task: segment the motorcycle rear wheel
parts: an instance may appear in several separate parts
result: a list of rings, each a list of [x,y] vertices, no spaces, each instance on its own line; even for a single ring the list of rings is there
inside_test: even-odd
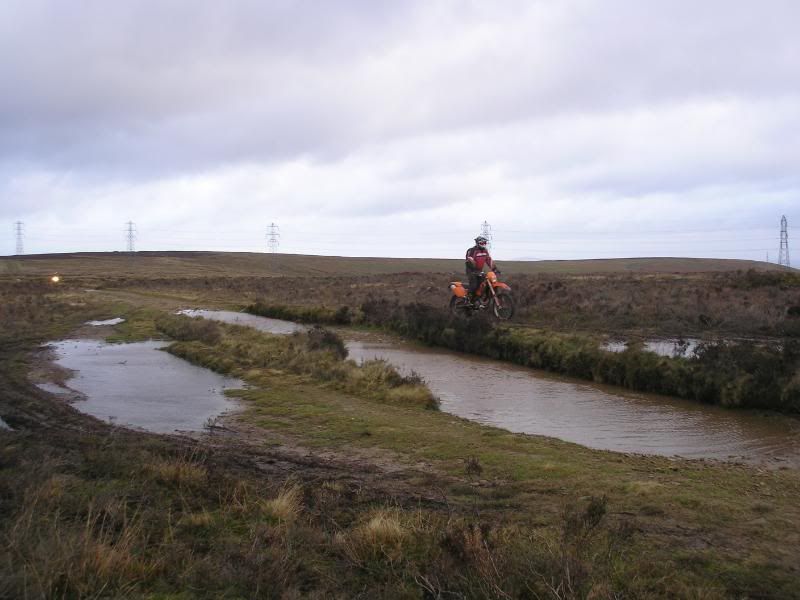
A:
[[[467,299],[463,297],[453,296],[451,298],[449,306],[452,315],[463,318],[470,316],[472,309]]]
[[[506,291],[499,291],[493,299],[492,306],[495,317],[501,320],[508,320],[513,317],[515,309],[514,299],[510,292]]]

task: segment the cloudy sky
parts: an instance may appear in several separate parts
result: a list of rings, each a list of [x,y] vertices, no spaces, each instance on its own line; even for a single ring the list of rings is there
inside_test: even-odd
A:
[[[0,227],[0,255],[16,252],[15,222],[23,222],[25,253],[126,249],[126,221],[136,223],[136,249],[266,251],[269,224],[280,227],[280,252],[361,256],[461,256],[485,220],[492,228],[496,258],[554,259],[629,256],[697,256],[777,260],[781,214],[789,219],[790,248],[800,214],[800,5],[797,1],[705,0],[533,0],[488,2],[463,0],[209,1],[4,0],[0,5]]]

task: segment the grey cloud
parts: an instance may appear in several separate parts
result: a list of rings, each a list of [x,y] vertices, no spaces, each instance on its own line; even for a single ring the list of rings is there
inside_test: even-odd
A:
[[[107,169],[154,176],[238,161],[271,161],[302,154],[338,158],[366,145],[409,136],[516,122],[562,114],[617,110],[707,95],[751,97],[796,92],[795,73],[800,71],[800,46],[792,28],[800,9],[788,1],[759,4],[725,2],[650,4],[630,1],[517,3],[496,8],[479,5],[353,2],[330,5],[311,2],[246,2],[228,6],[213,2],[94,4],[91,10],[61,3],[40,2],[3,4],[0,69],[6,91],[0,99],[0,158],[36,160],[57,168]]]

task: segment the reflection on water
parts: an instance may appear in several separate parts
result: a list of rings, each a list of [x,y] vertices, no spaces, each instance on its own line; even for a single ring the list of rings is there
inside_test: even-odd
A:
[[[75,398],[76,391],[86,398],[74,402],[74,408],[103,420],[160,433],[201,430],[206,421],[234,408],[235,404],[224,397],[224,389],[241,387],[241,382],[193,365],[158,349],[164,342],[146,342],[126,344],[108,344],[95,340],[66,340],[51,344],[57,355],[56,363],[76,373],[67,383],[69,390],[49,383],[39,386],[47,391]]]
[[[521,433],[546,435],[600,449],[649,454],[783,464],[800,468],[800,420],[782,416],[730,410],[672,398],[637,393],[614,387],[598,385],[469,355],[425,348],[396,341],[379,343],[350,340],[347,345],[351,358],[356,360],[385,359],[406,373],[413,371],[421,375],[441,401],[442,410],[470,419]],[[288,334],[291,323],[230,312],[256,324],[262,331]],[[216,311],[203,311],[205,318],[218,318]]]
[[[216,311],[196,309],[186,309],[178,312],[181,314],[192,317],[202,317],[232,324],[252,327],[261,331],[277,334],[290,334],[296,331],[305,331],[307,328],[302,325],[287,321],[257,316],[245,313],[230,311]]]
[[[691,338],[683,339],[673,338],[661,339],[648,340],[643,343],[643,348],[647,351],[666,357],[679,356],[692,357],[702,340]],[[624,341],[617,340],[605,342],[602,346],[604,350],[617,353],[625,351],[627,347],[628,343]]]
[[[125,322],[125,319],[120,317],[104,320],[96,320],[88,321],[84,324],[92,326],[103,326],[114,325],[119,324]]]

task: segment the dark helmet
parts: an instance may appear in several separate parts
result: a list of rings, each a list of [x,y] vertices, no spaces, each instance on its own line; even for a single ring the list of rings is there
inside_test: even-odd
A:
[[[477,236],[479,237],[475,238],[475,242],[478,247],[485,248],[488,242],[487,238],[483,236]]]

